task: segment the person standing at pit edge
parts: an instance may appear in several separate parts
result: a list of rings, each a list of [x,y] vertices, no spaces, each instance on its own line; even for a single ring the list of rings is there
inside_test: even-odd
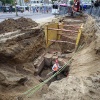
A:
[[[61,69],[61,66],[59,66],[58,59],[57,60],[56,58],[55,63],[52,68],[53,72],[54,70],[53,75],[59,70],[60,67]],[[56,74],[55,78],[58,79],[57,75]]]
[[[74,11],[79,12],[80,10],[80,0],[74,0],[74,4],[73,9]]]

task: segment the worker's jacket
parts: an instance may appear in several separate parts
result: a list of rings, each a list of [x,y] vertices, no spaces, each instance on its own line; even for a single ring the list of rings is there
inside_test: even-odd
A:
[[[58,66],[60,65],[55,63],[52,68],[53,71],[59,71],[57,70],[62,67]]]
[[[74,2],[74,9],[72,9],[78,12],[80,9],[80,2]]]

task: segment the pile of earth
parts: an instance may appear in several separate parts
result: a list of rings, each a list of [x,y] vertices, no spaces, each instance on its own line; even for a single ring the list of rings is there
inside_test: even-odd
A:
[[[16,19],[10,19],[4,20],[4,21],[0,23],[0,34],[3,33],[12,32],[18,30],[24,31],[31,28],[38,26],[38,24],[34,21],[29,18],[25,18],[21,17],[21,18],[14,20]]]

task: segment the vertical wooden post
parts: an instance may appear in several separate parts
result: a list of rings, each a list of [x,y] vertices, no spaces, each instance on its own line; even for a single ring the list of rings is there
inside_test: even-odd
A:
[[[46,25],[45,28],[45,34],[46,46],[47,48],[48,40],[48,25]]]
[[[60,26],[58,23],[58,29],[63,29],[63,23],[60,23]],[[61,36],[60,34],[57,34],[57,39],[59,40]],[[62,33],[62,31],[58,31],[58,33]]]
[[[81,37],[82,32],[83,24],[82,24],[79,30],[78,35],[76,40],[75,51],[77,50]]]

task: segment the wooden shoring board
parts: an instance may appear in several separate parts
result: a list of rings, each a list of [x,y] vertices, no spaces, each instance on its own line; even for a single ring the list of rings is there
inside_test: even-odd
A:
[[[81,38],[82,32],[83,24],[82,24],[79,30],[78,35],[77,37],[75,47],[76,45],[75,49],[76,51],[79,44]]]
[[[61,29],[52,28],[48,28],[48,30],[61,31],[74,33],[78,33],[78,31],[71,30]]]
[[[69,27],[78,28],[79,30],[80,26],[75,25],[71,25],[63,24],[65,25],[61,25],[64,27]],[[58,25],[61,26],[60,24]]]
[[[67,36],[63,34],[61,34],[61,38],[63,41],[63,37],[64,38],[69,41],[76,41],[77,36]]]
[[[50,46],[52,43],[53,42],[48,41],[49,39],[52,40],[57,40],[57,37],[58,33],[57,35],[58,31],[52,30],[47,29],[49,28],[53,28],[58,29],[58,23],[52,23],[45,26],[45,35],[46,43],[46,47]]]
[[[74,45],[76,44],[68,41],[64,41],[54,40],[48,40],[52,42],[64,43],[69,43]]]
[[[63,33],[57,33],[60,35],[65,37],[74,36],[74,37],[78,35],[76,34],[69,34],[71,33],[67,34]]]
[[[69,38],[68,36],[73,36],[73,37],[77,36],[77,35],[79,31],[76,31],[75,29],[77,29],[79,28],[80,30],[79,26],[75,25],[66,25],[65,23],[65,26],[62,22],[61,24],[55,23],[51,23],[53,24],[48,24],[45,28],[45,33],[46,43],[47,47],[53,43],[51,42],[54,42],[61,43],[59,42],[64,43],[68,43],[76,45],[75,44],[75,43],[67,41],[60,41],[60,37],[63,36]],[[63,28],[64,26],[71,27],[73,28],[71,29],[75,28],[74,29],[75,30],[70,30],[65,29]]]

